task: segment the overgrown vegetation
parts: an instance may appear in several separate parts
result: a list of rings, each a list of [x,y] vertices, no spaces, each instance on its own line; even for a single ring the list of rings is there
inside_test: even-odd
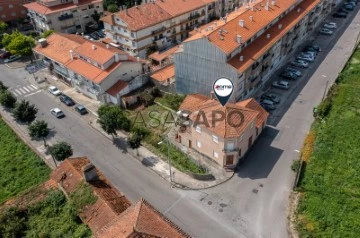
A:
[[[156,101],[157,102],[176,111],[178,110],[181,104],[185,97],[185,96],[174,94],[164,94],[161,98],[157,98]]]
[[[304,172],[298,188],[302,193],[302,197],[299,204],[297,217],[298,219],[298,229],[301,237],[358,237],[360,233],[360,178],[359,174],[360,162],[359,158],[360,152],[360,77],[360,48],[353,54],[353,58],[343,71],[330,91],[327,98],[319,107],[321,112],[318,119],[313,126],[313,130],[316,134],[315,140],[309,139],[308,143],[313,140],[312,152],[307,156],[307,160]]]
[[[57,237],[91,237],[91,230],[84,224],[83,224],[77,215],[77,211],[72,200],[67,201],[65,195],[59,190],[54,191],[50,191],[45,199],[30,206],[24,210],[20,210],[14,207],[8,209],[0,213],[0,234],[4,237]]]
[[[0,119],[0,170],[0,204],[9,198],[30,187],[38,184],[46,180],[49,176],[50,170],[45,164],[28,146],[24,144],[4,122]]]

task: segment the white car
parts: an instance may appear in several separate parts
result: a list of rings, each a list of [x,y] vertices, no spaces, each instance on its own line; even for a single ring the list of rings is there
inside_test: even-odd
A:
[[[333,33],[334,32],[326,28],[322,28],[319,32],[320,34],[327,35],[332,35]]]
[[[302,55],[300,55],[295,59],[304,61],[309,62],[314,62],[314,58],[309,55],[300,54]]]
[[[50,86],[48,89],[48,91],[52,94],[56,96],[59,96],[61,93],[60,89],[59,91],[55,86]]]
[[[11,55],[10,57],[4,60],[4,63],[7,63],[15,61],[21,58],[23,56],[19,55]]]
[[[326,23],[322,26],[325,28],[332,29],[336,29],[337,28],[337,24],[334,22],[328,22],[330,23]]]
[[[65,117],[65,115],[62,111],[62,110],[58,108],[54,108],[50,110],[51,114],[55,116],[56,118],[60,118]]]

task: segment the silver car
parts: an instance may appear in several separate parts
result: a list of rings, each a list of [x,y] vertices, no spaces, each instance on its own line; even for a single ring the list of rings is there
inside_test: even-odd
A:
[[[50,110],[51,114],[55,116],[56,118],[60,118],[65,117],[65,115],[62,111],[62,110],[58,108],[54,108]]]
[[[289,82],[284,80],[279,80],[281,81],[275,81],[272,85],[273,87],[281,89],[288,90],[289,88]]]

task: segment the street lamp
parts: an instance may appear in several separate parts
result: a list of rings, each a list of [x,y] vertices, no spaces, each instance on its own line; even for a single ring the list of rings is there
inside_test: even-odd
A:
[[[169,146],[170,148],[169,140],[167,139],[165,139],[167,143],[167,157],[169,166],[170,180],[171,185],[172,183],[172,175],[171,166],[170,157]],[[161,141],[157,143],[159,144],[157,145],[161,145],[164,141]]]

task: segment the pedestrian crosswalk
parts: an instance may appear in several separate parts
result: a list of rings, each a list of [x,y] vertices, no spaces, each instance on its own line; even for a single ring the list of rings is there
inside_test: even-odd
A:
[[[35,93],[39,92],[41,91],[37,89],[39,88],[37,87],[32,84],[25,86],[19,86],[15,88],[12,88],[11,91],[15,96],[19,96],[23,95],[28,96]]]

